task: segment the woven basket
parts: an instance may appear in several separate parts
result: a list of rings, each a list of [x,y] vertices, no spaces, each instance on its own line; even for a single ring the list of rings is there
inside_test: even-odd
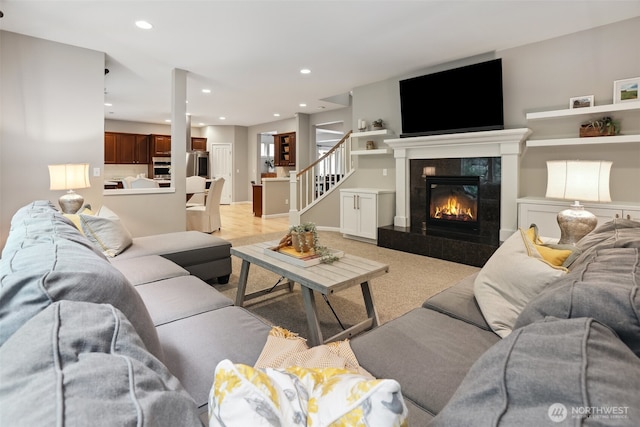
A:
[[[615,130],[613,126],[608,127],[600,129],[595,127],[589,126],[581,126],[579,132],[579,137],[592,137],[607,136],[611,136],[615,135]]]

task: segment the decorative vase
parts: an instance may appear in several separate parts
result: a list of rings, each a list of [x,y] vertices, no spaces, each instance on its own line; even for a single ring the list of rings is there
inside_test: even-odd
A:
[[[309,252],[314,246],[314,236],[313,232],[309,231],[310,232],[298,233],[293,232],[291,235],[292,239],[292,244],[295,250],[301,253],[305,252]]]

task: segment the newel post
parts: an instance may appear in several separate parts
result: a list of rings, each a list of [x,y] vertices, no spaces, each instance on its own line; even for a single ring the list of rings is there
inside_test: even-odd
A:
[[[290,208],[289,213],[289,225],[299,225],[300,221],[300,214],[298,208],[298,203],[297,198],[298,192],[298,188],[297,171],[290,171],[290,191],[289,204]]]

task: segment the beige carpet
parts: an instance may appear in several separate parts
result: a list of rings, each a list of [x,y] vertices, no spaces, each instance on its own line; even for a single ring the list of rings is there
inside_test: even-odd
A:
[[[344,238],[337,232],[319,231],[320,244],[362,257],[388,264],[390,268],[389,273],[376,278],[370,282],[375,303],[381,323],[391,320],[421,305],[425,299],[452,285],[461,279],[479,270],[475,267],[379,247],[375,245]],[[248,303],[246,308],[270,323],[298,333],[303,337],[308,337],[308,329],[299,285],[296,285],[293,293],[279,291]],[[360,287],[353,287],[330,296],[329,302],[346,328],[366,318],[366,313]],[[280,276],[252,264],[249,272],[247,292],[272,287],[278,280]],[[325,339],[341,331],[341,327],[320,294],[316,294],[316,299],[322,331]],[[235,301],[236,291],[240,273],[241,261],[232,255],[233,270],[229,283],[225,285],[213,285],[220,291]],[[270,240],[279,240],[283,233],[274,233],[230,240],[234,247]]]

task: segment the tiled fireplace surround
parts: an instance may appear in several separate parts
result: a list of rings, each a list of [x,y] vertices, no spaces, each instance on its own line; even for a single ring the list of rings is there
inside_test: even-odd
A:
[[[519,177],[519,162],[524,142],[531,132],[528,128],[495,131],[474,132],[384,140],[393,149],[396,162],[396,213],[393,225],[378,228],[378,245],[384,247],[481,267],[504,240],[517,229],[517,204]],[[460,176],[462,159],[493,159],[494,164],[499,165],[502,173],[483,181],[480,187],[482,216],[478,232],[444,230],[440,228],[422,227],[426,214],[426,184],[422,173],[425,166],[435,166],[437,175]]]

